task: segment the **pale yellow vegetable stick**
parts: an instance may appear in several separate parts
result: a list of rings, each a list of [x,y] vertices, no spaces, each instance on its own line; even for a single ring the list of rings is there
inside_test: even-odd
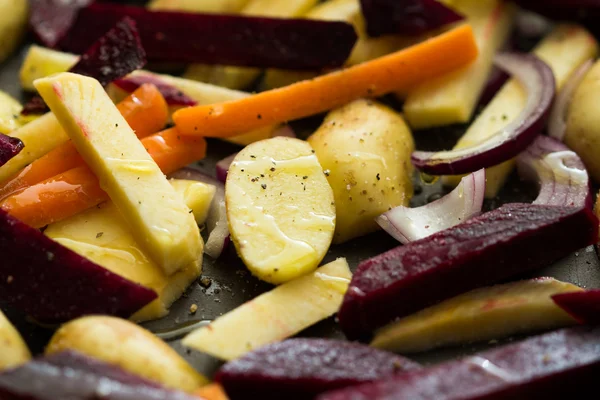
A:
[[[37,116],[24,116],[20,114],[23,108],[23,107],[18,101],[8,94],[0,90],[0,133],[9,134],[12,132],[37,118]]]
[[[148,4],[148,8],[156,10],[184,11],[189,12],[212,13],[234,13],[238,12],[247,4],[249,0],[153,0]]]
[[[0,372],[6,369],[13,368],[26,363],[31,359],[31,354],[26,344],[19,333],[15,328],[0,310]]]
[[[33,83],[36,79],[43,78],[58,73],[67,71],[78,62],[79,57],[73,54],[58,51],[36,45],[31,45],[28,50],[19,72],[20,82],[23,89],[30,91],[36,91]]]
[[[208,326],[197,329],[182,340],[184,345],[224,360],[232,360],[264,345],[283,340],[320,321],[331,316],[338,311],[351,278],[351,273],[345,259],[337,259],[310,274],[289,282],[261,295],[218,318]]]
[[[583,28],[576,25],[563,24],[554,29],[532,52],[548,64],[554,73],[558,90],[560,90],[575,70],[588,59],[595,58],[598,52],[598,44],[592,35]],[[469,147],[483,141],[503,128],[520,114],[526,102],[526,94],[517,81],[511,80],[499,91],[493,99],[475,120],[454,148],[459,149]],[[486,197],[491,198],[495,197],[504,184],[508,176],[513,170],[515,163],[514,158],[494,167],[486,168]],[[445,176],[441,181],[447,186],[455,186],[459,183],[462,176]]]
[[[539,278],[478,289],[450,299],[402,319],[378,330],[371,344],[372,346],[405,354],[430,350],[438,347],[498,339],[511,335],[557,328],[576,324],[575,320],[553,302],[551,295],[584,290],[572,284],[558,281],[552,278]]]
[[[200,81],[232,89],[243,89],[248,87],[252,82],[258,78],[262,70],[258,68],[215,65],[193,64],[188,67],[183,76],[186,78]],[[240,15],[285,18],[289,18],[302,16],[304,14],[318,2],[318,0],[250,0],[240,11]]]
[[[61,244],[124,278],[154,290],[159,297],[134,314],[130,319],[139,322],[160,318],[168,314],[168,308],[201,273],[202,257],[182,270],[170,276],[165,275],[161,268],[149,258],[144,250],[139,246],[122,216],[112,202],[106,202],[97,207],[85,211],[65,220],[49,225],[44,234]],[[171,185],[183,196],[187,206],[192,209],[196,208],[205,214],[208,210],[216,187],[195,181],[181,180],[170,180]],[[204,223],[204,219],[199,219],[198,224]]]
[[[155,163],[97,80],[72,73],[62,73],[35,81],[35,86],[57,118],[88,165],[98,178],[102,187],[109,195],[131,227],[134,235],[155,262],[169,275],[181,270],[201,257],[202,249],[199,231],[192,214]]]
[[[64,325],[55,333],[46,349],[46,354],[53,354],[68,350],[73,350],[93,358],[116,365],[133,374],[144,377],[168,387],[191,392],[208,383],[207,378],[201,375],[190,365],[171,347],[149,331],[133,323],[123,319],[105,316],[89,316],[70,321]]]
[[[0,45],[0,62],[5,61],[19,45],[23,36],[27,29],[28,13],[28,1],[20,0],[0,0],[0,14],[2,17],[0,20]]]
[[[463,15],[467,17],[473,29],[480,53],[475,63],[456,71],[429,81],[419,86],[409,93],[404,104],[404,114],[411,127],[415,129],[422,129],[458,123],[464,123],[469,121],[474,111],[481,93],[485,85],[492,67],[494,55],[504,43],[511,30],[516,7],[512,4],[499,0],[460,0],[454,2],[454,8]]]

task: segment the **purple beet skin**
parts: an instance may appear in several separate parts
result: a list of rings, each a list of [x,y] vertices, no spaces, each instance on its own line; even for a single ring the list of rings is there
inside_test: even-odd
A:
[[[11,159],[22,151],[24,147],[24,143],[20,139],[3,134],[0,134],[0,167],[7,163]]]
[[[600,324],[600,289],[560,294],[552,296],[553,301],[578,321],[585,324],[595,325]]]
[[[600,371],[600,328],[579,327],[553,332],[458,360],[451,361],[425,369],[405,373],[389,379],[374,383],[366,384],[321,395],[317,400],[423,400],[427,399],[444,400],[498,400],[567,399],[577,394],[597,392],[597,378]]]
[[[370,36],[378,36],[386,34],[395,34],[418,35],[454,22],[461,21],[464,17],[436,0],[361,0],[361,8],[367,24],[367,31]]]
[[[95,0],[29,0],[30,12],[29,22],[31,30],[43,44],[49,47],[54,47],[70,30],[75,20],[80,9],[85,7]]]
[[[90,43],[124,17],[131,17],[137,22],[142,42],[150,61],[215,64],[293,69],[313,69],[332,68],[342,66],[350,54],[357,38],[354,28],[348,23],[337,21],[320,21],[304,19],[288,19],[159,11],[150,11],[143,7],[124,6],[119,4],[102,4],[96,3],[81,11],[70,33],[60,43],[62,48],[77,53],[87,48]]]
[[[368,339],[374,330],[397,318],[405,316],[446,299],[476,288],[493,284],[547,265],[578,249],[597,242],[598,234],[598,220],[588,208],[565,207],[523,204],[507,204],[497,209],[421,240],[415,241],[362,262],[357,268],[345,297],[338,316],[341,327],[350,339]]]
[[[129,373],[115,366],[98,361],[73,351],[67,351],[36,359],[20,367],[0,374],[0,399],[5,400],[95,400],[99,399],[108,400],[201,400],[200,398],[178,391],[165,388],[156,383]]]
[[[222,384],[231,400],[244,399],[312,399],[317,395],[326,391],[387,378],[403,372],[421,368],[419,364],[400,356],[359,344],[335,340],[302,338],[289,340],[265,346],[223,366],[216,375],[216,381]]]
[[[135,76],[131,76],[121,79],[115,80],[114,84],[121,89],[131,93],[144,84],[149,83],[155,85],[162,95],[167,103],[168,104],[174,106],[192,106],[197,105],[197,102],[175,87],[165,82],[159,78],[149,75],[137,75]]]
[[[40,231],[28,226],[0,209],[0,253],[2,257],[0,264],[0,300],[29,315],[40,322],[51,323],[59,323],[90,314],[105,314],[123,317],[128,317],[156,298],[157,294],[152,290],[125,279],[81,256],[43,235]]]

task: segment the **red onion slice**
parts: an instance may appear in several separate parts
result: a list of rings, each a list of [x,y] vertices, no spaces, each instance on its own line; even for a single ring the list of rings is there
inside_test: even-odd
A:
[[[561,141],[562,141],[566,132],[566,119],[569,106],[574,93],[589,70],[593,65],[594,61],[591,59],[584,63],[574,72],[558,95],[550,113],[548,128],[548,135]]]
[[[229,167],[238,153],[235,153],[217,162],[215,167],[216,169],[216,176],[219,181],[223,183],[225,183],[227,176]]]
[[[215,259],[219,257],[229,242],[229,233],[225,202],[225,192],[223,183],[216,179],[196,169],[187,167],[179,170],[170,175],[170,178],[194,180],[214,185],[216,189],[212,204],[206,222],[208,237],[204,247],[204,252],[211,257]]]
[[[583,163],[576,153],[568,149],[561,141],[545,136],[539,136],[517,159],[518,170],[522,178],[539,182],[540,186],[540,192],[533,204],[547,205],[585,207],[591,207],[592,201],[592,194],[590,188],[590,182],[588,174]]]
[[[413,208],[399,206],[379,216],[376,221],[384,230],[403,244],[421,239],[443,230],[459,224],[481,212],[485,193],[485,170],[482,169],[463,178],[458,186],[450,193],[440,199],[421,207]]]
[[[526,89],[528,97],[525,107],[519,116],[502,130],[494,134],[482,143],[467,148],[448,151],[434,152],[417,151],[412,154],[412,161],[415,166],[424,172],[433,175],[449,175],[470,173],[482,168],[491,167],[516,156],[528,146],[542,130],[546,122],[555,92],[555,80],[551,68],[538,58],[530,54],[508,53],[503,53],[496,56],[495,64],[519,80]]]

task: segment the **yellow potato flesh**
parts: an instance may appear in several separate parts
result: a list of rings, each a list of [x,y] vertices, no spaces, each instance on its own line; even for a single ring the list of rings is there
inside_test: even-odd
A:
[[[549,278],[542,278],[478,289],[450,299],[393,323],[379,330],[371,344],[372,346],[402,353],[411,353],[429,350],[437,347],[503,338],[510,335],[574,325],[576,321],[554,303],[551,297],[556,294],[584,290],[574,285]]]
[[[334,243],[340,243],[374,231],[380,228],[375,221],[376,217],[394,207],[409,204],[413,191],[411,178],[413,169],[410,160],[414,145],[411,133],[401,115],[391,109],[376,102],[368,100],[358,100],[328,114],[322,125],[308,140],[315,150],[321,164],[327,172],[327,178],[334,192],[337,219]]]
[[[259,296],[218,318],[208,326],[199,329],[189,334],[183,341],[184,345],[224,360],[232,360],[264,345],[282,340],[293,335],[338,311],[352,275],[345,259],[339,259],[317,269],[312,273],[287,283]]]
[[[26,363],[31,359],[31,354],[26,344],[19,333],[0,310],[0,372],[7,369],[13,368]]]
[[[274,284],[279,284],[293,279],[312,271],[317,267],[329,248],[335,226],[335,210],[333,194],[317,158],[309,144],[301,140],[282,137],[276,137],[251,144],[238,153],[229,169],[225,190],[227,213],[231,236],[239,255],[252,273],[259,278]]]

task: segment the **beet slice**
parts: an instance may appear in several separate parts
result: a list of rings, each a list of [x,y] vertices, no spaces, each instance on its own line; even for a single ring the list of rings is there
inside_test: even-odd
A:
[[[464,17],[436,0],[361,0],[361,9],[366,21],[368,36],[378,36],[386,34],[395,34],[418,35],[430,30],[438,28],[448,24],[463,20]]]
[[[70,72],[88,76],[96,79],[104,86],[119,78],[123,77],[134,71],[143,67],[146,63],[146,55],[141,43],[135,21],[130,18],[126,17],[119,21],[88,48],[75,65],[68,70]],[[50,111],[40,96],[36,95],[26,103],[22,111],[23,115],[40,114]]]
[[[143,45],[150,61],[216,64],[293,69],[316,69],[338,67],[344,64],[356,42],[357,36],[351,24],[337,21],[321,21],[305,19],[284,19],[226,15],[159,11],[151,11],[142,7],[126,6],[115,4],[94,4],[80,12],[79,16],[70,33],[60,43],[62,48],[75,53],[83,51],[100,33],[104,32],[126,15],[137,21]]]
[[[201,400],[197,397],[179,391],[165,388],[156,383],[125,371],[115,366],[96,360],[74,351],[65,351],[34,360],[15,369],[0,374],[0,397],[4,400],[56,400],[60,399],[79,400],[93,400],[97,399],[114,400]]]
[[[156,298],[157,294],[152,290],[125,279],[81,256],[45,236],[39,231],[0,210],[0,253],[2,257],[0,264],[0,300],[29,315],[40,322],[55,323],[66,321],[88,314],[103,314],[128,317]]]
[[[80,9],[84,8],[95,0],[29,0],[30,10],[29,24],[31,29],[40,42],[49,47],[55,47],[58,42],[69,32],[75,20]]]
[[[224,365],[215,376],[215,380],[223,386],[231,400],[252,398],[261,399],[311,399],[315,396],[326,391],[390,377],[399,373],[420,368],[420,365],[408,359],[364,345],[336,340],[299,338],[268,345]]]
[[[2,166],[22,151],[24,147],[24,143],[20,139],[3,134],[0,134],[0,167]]]
[[[559,294],[552,296],[552,300],[560,307],[581,323],[593,325],[600,324],[600,289],[594,289],[581,292],[576,292]]]
[[[409,372],[384,380],[327,393],[316,398],[319,400],[330,400],[425,399],[448,400],[561,399],[571,398],[576,393],[594,393],[597,389],[597,377],[600,372],[600,328],[579,327],[554,332],[534,337],[524,341],[480,353],[474,356],[447,362],[425,369]]]
[[[197,102],[175,87],[154,76],[148,75],[137,75],[115,80],[112,84],[127,92],[131,93],[144,84],[149,83],[155,85],[165,99],[168,104],[174,106],[192,106],[197,105]]]
[[[543,267],[578,249],[597,242],[598,234],[598,221],[590,209],[526,204],[507,204],[497,209],[425,238],[394,249],[362,262],[357,268],[345,297],[338,316],[341,327],[350,339],[368,339],[372,331],[397,318],[402,317],[451,297],[479,287],[494,284],[517,275]]]

